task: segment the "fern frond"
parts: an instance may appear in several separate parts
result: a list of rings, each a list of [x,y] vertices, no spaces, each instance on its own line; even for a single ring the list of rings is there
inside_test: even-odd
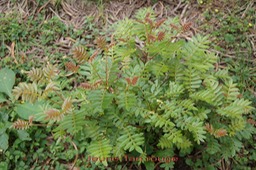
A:
[[[77,66],[72,62],[67,62],[66,61],[65,66],[68,71],[70,71],[74,73],[78,72],[79,66]]]
[[[214,71],[214,75],[215,77],[223,79],[223,80],[228,79],[230,78],[228,74],[228,70],[226,69],[222,69],[220,70],[219,70],[215,72]]]
[[[69,114],[63,115],[65,114],[61,113],[60,118],[62,117],[62,119],[63,120],[59,121],[59,126],[53,130],[56,135],[58,135],[58,133],[63,131],[64,132],[69,133],[73,135],[77,134],[80,131],[85,127],[87,123],[85,119],[85,116],[86,112],[84,111],[75,111],[77,112],[72,112]],[[96,135],[95,133],[94,135]]]
[[[171,100],[173,101],[167,101],[163,103],[165,104],[161,105],[160,104],[161,110],[165,110],[163,111],[165,112],[163,116],[166,118],[172,118],[176,119],[181,116],[184,109],[182,107],[178,107],[178,104],[176,100]]]
[[[42,94],[43,99],[44,98],[48,96],[51,92],[54,92],[60,90],[58,86],[55,84],[57,83],[51,82],[48,84],[47,85]]]
[[[202,81],[200,75],[200,73],[194,69],[190,68],[189,68],[184,71],[185,74],[183,78],[185,88],[190,92],[193,92],[201,86]]]
[[[65,99],[62,105],[62,113],[67,113],[71,111],[72,109],[72,102],[70,97],[69,97]]]
[[[184,69],[185,69],[181,64],[178,60],[178,63],[176,60],[176,62],[172,62],[174,63],[169,67],[171,67],[170,71],[170,75],[173,80],[175,83],[179,83],[183,80],[184,74]]]
[[[45,112],[46,116],[44,117],[48,120],[59,121],[63,119],[64,116],[65,115],[58,110],[56,109],[50,109],[46,111]]]
[[[211,124],[207,123],[205,125],[205,129],[211,134],[213,134],[214,130],[213,126]]]
[[[181,139],[183,142],[177,142],[176,144],[177,148],[181,150],[181,151],[185,151],[190,148],[191,148],[192,144],[192,142],[184,136],[182,136]]]
[[[152,61],[151,63],[148,63],[148,67],[151,72],[156,76],[158,77],[161,76],[169,70],[169,68],[166,64],[165,62],[156,62]]]
[[[143,153],[143,151],[140,146],[144,144],[144,140],[143,133],[137,133],[135,128],[130,126],[129,126],[125,128],[124,131],[123,135],[122,135],[117,139],[120,143],[119,147],[123,148],[124,150],[128,150],[129,148],[129,152],[133,151],[135,149],[137,152],[142,153]]]
[[[127,93],[123,92],[121,93],[117,96],[117,100],[119,104],[119,107],[121,107],[127,110],[129,110],[133,108],[137,102],[135,94],[131,93]]]
[[[172,128],[176,125],[174,123],[169,120],[169,118],[155,113],[152,113],[149,118],[150,119],[146,119],[145,121],[146,123],[150,123],[156,127],[158,127],[163,128],[161,127],[168,128]]]
[[[229,80],[225,82],[225,85],[223,89],[225,98],[228,103],[230,103],[235,100],[236,100],[238,96],[240,93],[239,94],[239,89],[235,86],[237,85],[233,83],[232,79],[229,79]]]
[[[152,20],[155,20],[156,17],[154,12],[152,8],[143,8],[143,9],[136,12],[135,17],[137,20],[145,20],[143,19],[148,18]]]
[[[162,149],[171,148],[173,147],[172,141],[168,140],[166,136],[161,136],[161,139],[160,137],[158,144],[156,145]]]
[[[210,104],[214,105],[213,97],[214,99],[215,97],[211,90],[202,90],[197,92],[196,92],[190,95],[190,96],[193,100],[197,101],[199,100],[204,101]]]
[[[82,83],[78,86],[86,90],[91,90],[92,89],[92,85],[90,83],[86,82]]]
[[[198,119],[191,116],[184,115],[186,116],[180,117],[180,118],[176,120],[177,125],[176,126],[181,128],[183,130],[187,130],[191,132],[193,136],[195,141],[199,144],[205,140],[206,138],[205,133],[206,135],[205,128],[203,125],[203,122]]]
[[[122,160],[124,155],[125,155],[126,152],[124,151],[122,147],[118,146],[121,144],[119,143],[117,143],[117,145],[113,147],[113,155],[114,157],[118,157],[120,161],[121,160]]]
[[[235,134],[237,132],[241,131],[245,128],[246,122],[244,119],[240,118],[241,119],[232,119],[231,121],[231,125],[230,123],[229,128],[232,134],[233,132]]]
[[[102,132],[104,131],[100,129],[102,128],[94,122],[88,122],[83,128],[83,129],[85,133],[87,138],[91,138],[92,140],[96,140],[103,137]]]
[[[210,154],[214,154],[220,151],[221,151],[221,146],[218,142],[216,138],[215,140],[213,137],[208,139],[211,139],[209,140],[207,145],[206,152],[208,152]]]
[[[165,37],[165,33],[163,32],[159,32],[157,38],[158,41],[162,41]]]
[[[203,50],[203,49],[207,49],[209,48],[209,44],[212,42],[208,39],[209,37],[210,36],[205,36],[197,35],[191,38],[193,39],[191,40],[194,44],[196,46],[200,49]]]
[[[171,129],[165,129],[164,133],[165,132],[164,136],[173,143],[175,144],[180,143],[184,142],[182,140],[182,135],[183,137],[182,132],[181,130],[178,130],[175,128]]]
[[[88,56],[89,57],[87,52],[85,48],[81,46],[77,46],[79,47],[74,48],[72,52],[73,54],[73,58],[77,60],[78,63],[82,63],[88,60]]]
[[[55,79],[58,74],[58,69],[54,66],[50,64],[47,65],[47,66],[43,68],[43,72],[45,77],[48,82],[49,82],[54,79]]]
[[[192,100],[188,99],[184,99],[186,100],[182,100],[179,104],[179,105],[187,110],[192,110],[197,111],[198,109],[194,106],[195,104]]]
[[[88,62],[90,63],[96,58],[99,53],[99,51],[97,49],[89,58]]]
[[[106,159],[109,158],[112,150],[112,146],[109,141],[108,139],[102,139],[95,141],[91,142],[91,143],[88,148],[88,152],[91,156],[96,157],[104,161],[101,163],[105,164],[106,167],[107,165],[107,163]],[[98,162],[100,162],[99,160]]]
[[[214,136],[218,138],[222,137],[227,135],[227,131],[224,129],[216,129],[214,132]]]
[[[19,119],[17,121],[13,122],[12,127],[12,128],[20,130],[24,130],[30,128],[32,126],[32,122],[26,121]]]
[[[189,31],[192,25],[192,23],[190,22],[183,24],[182,27],[183,32],[185,32]]]
[[[219,81],[214,78],[210,76],[209,76],[204,80],[203,84],[208,88],[206,89],[209,89],[211,93],[210,96],[212,96],[212,100],[210,101],[214,104],[212,105],[218,106],[222,105],[224,101],[223,102],[224,98],[223,89],[221,85],[219,85]]]
[[[156,22],[154,27],[157,28],[158,28],[167,20],[164,18]]]
[[[103,50],[105,50],[105,49],[107,45],[105,38],[101,37],[98,37],[96,40],[97,47]]]
[[[184,89],[185,88],[181,85],[177,84],[174,82],[170,82],[169,85],[169,90],[167,92],[167,96],[170,97],[176,98],[183,93]]]
[[[247,100],[246,100],[242,98],[243,99],[236,99],[231,105],[235,106],[240,107],[241,110],[246,114],[251,112],[251,111],[255,108],[249,105],[251,105],[251,101]]]
[[[246,114],[250,112],[250,111],[254,108],[249,105],[252,103],[247,100],[241,99],[236,99],[233,103],[227,106],[217,109],[217,113],[224,116],[234,118],[239,118],[242,114]]]
[[[13,89],[13,96],[14,94],[16,101],[21,95],[22,100],[32,102],[30,103],[34,103],[40,95],[39,90],[38,92],[37,86],[35,83],[31,84],[31,83],[21,83]]]
[[[104,90],[92,90],[88,92],[88,100],[91,104],[94,109],[95,112],[99,111],[100,112],[104,111],[103,110],[108,108],[111,104],[113,99],[113,95]]]
[[[33,69],[28,72],[28,76],[32,82],[38,83],[39,84],[43,84],[45,82],[43,70],[38,68],[34,69],[36,68],[31,68]]]

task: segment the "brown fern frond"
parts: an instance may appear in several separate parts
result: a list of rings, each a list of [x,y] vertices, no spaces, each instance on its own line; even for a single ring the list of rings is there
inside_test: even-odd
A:
[[[165,35],[165,33],[163,32],[159,32],[158,35],[157,39],[158,41],[162,41],[164,39]]]
[[[160,20],[155,24],[155,28],[158,28],[167,20],[164,18]]]
[[[150,34],[148,36],[148,40],[149,42],[153,42],[156,41],[156,37],[154,35]]]
[[[90,84],[86,82],[84,83],[82,83],[78,86],[84,89],[88,90],[92,89],[92,88],[91,84]]]
[[[211,134],[213,134],[214,130],[213,126],[211,124],[207,123],[206,123],[205,127],[207,131]]]
[[[98,37],[96,40],[97,47],[103,50],[105,50],[107,44],[105,38],[103,37]]]
[[[150,18],[150,13],[147,13],[145,18],[145,22],[150,24],[151,27],[153,27],[153,25],[154,25],[152,20]]]
[[[88,54],[85,48],[81,46],[76,47],[73,51],[73,58],[77,60],[78,63],[82,63],[86,61],[87,61],[88,57]]]
[[[77,66],[72,62],[67,62],[66,61],[65,66],[68,71],[74,72],[72,73],[77,73],[78,72],[79,66]]]
[[[24,120],[18,119],[17,121],[13,122],[12,127],[12,128],[20,130],[24,130],[27,129],[32,126],[32,122],[29,122]]]
[[[46,119],[49,120],[58,121],[62,120],[62,119],[64,116],[59,110],[55,109],[50,109],[45,112],[46,115]]]
[[[170,24],[170,27],[178,31],[181,29],[177,26],[173,24]]]
[[[70,97],[65,99],[63,104],[62,105],[62,111],[63,113],[67,113],[71,111],[72,109],[72,102]]]
[[[191,22],[187,22],[189,23],[184,23],[186,24],[182,25],[182,28],[183,32],[187,32],[189,29],[190,31],[190,29],[192,25],[192,23]]]
[[[39,93],[37,89],[37,86],[34,82],[33,84],[29,83],[30,84],[25,83],[21,83],[13,89],[13,94],[16,100],[20,97],[22,97],[22,100],[27,101],[34,103],[37,99],[40,94]]]
[[[126,78],[126,80],[129,85],[134,85],[132,86],[136,85],[137,82],[139,78],[140,77],[136,76],[132,78]]]
[[[255,126],[256,126],[256,121],[254,119],[250,118],[246,120],[248,121],[247,122],[252,125]]]
[[[50,64],[48,64],[43,70],[44,75],[47,81],[50,81],[54,79],[58,74],[58,69],[54,66]]]
[[[43,92],[42,97],[45,98],[49,93],[60,90],[58,86],[53,82],[50,82],[46,87]]]
[[[45,81],[44,74],[42,69],[38,69],[32,68],[33,69],[28,72],[28,76],[30,79],[32,81],[39,84],[43,84]]]
[[[97,56],[99,52],[97,49],[90,57],[88,62],[91,63]]]
[[[214,132],[214,136],[218,138],[221,137],[226,136],[227,135],[227,131],[224,129],[218,129]]]
[[[100,85],[101,85],[103,81],[101,80],[97,80],[93,85],[94,88],[96,88]]]

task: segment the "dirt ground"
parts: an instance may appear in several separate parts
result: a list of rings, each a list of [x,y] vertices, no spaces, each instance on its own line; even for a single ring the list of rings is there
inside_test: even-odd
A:
[[[218,29],[220,24],[217,19],[213,17],[211,20],[205,21],[204,11],[223,12],[232,10],[234,6],[237,6],[236,1],[238,0],[226,1],[227,0],[212,1],[203,5],[199,3],[201,1],[193,0],[188,1],[182,0],[55,0],[43,1],[44,3],[39,5],[36,0],[18,0],[14,3],[10,0],[0,0],[0,13],[7,14],[17,10],[25,21],[30,16],[37,17],[42,10],[46,11],[45,19],[48,19],[56,15],[61,21],[67,25],[72,25],[76,30],[85,27],[86,16],[91,16],[95,25],[100,29],[104,29],[115,22],[126,17],[132,17],[137,10],[144,7],[152,7],[156,13],[158,18],[179,17],[181,24],[192,23],[191,29],[193,30],[192,34],[200,33],[201,35]],[[249,37],[253,51],[254,60],[256,55],[256,48],[255,44],[256,40],[256,29],[252,27]],[[242,20],[243,16],[248,8],[252,8],[256,6],[254,0],[250,1],[243,0],[245,1],[240,10]],[[209,25],[210,30],[200,27],[204,24]],[[226,57],[234,57],[227,52]],[[220,46],[222,42],[215,42]],[[240,4],[243,4],[242,0]]]

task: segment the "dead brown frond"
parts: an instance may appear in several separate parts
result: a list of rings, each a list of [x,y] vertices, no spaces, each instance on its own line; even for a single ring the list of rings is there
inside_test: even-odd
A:
[[[27,129],[32,126],[32,121],[27,121],[19,119],[12,124],[12,128],[20,130],[24,130]]]
[[[103,37],[98,37],[96,40],[97,47],[103,50],[105,50],[107,44],[105,38]]]
[[[155,24],[155,28],[158,28],[167,20],[164,18],[160,20]]]
[[[161,31],[161,32],[158,33],[157,41],[158,39],[158,41],[162,41],[164,39],[165,35],[165,33]]]
[[[67,113],[71,111],[72,109],[72,102],[70,97],[69,97],[65,99],[62,105],[62,111],[63,113]]]
[[[227,131],[224,129],[218,129],[214,132],[214,136],[218,138],[221,137],[226,136],[227,135]]]
[[[77,60],[78,63],[82,63],[86,61],[87,61],[88,57],[88,54],[85,48],[81,46],[76,47],[73,51],[73,58]]]
[[[46,115],[46,119],[49,120],[58,121],[62,120],[63,116],[64,116],[63,113],[62,114],[59,110],[55,109],[50,109],[45,112]]]
[[[84,89],[89,90],[92,88],[91,84],[90,84],[86,82],[82,83],[78,86]]]
[[[90,57],[88,61],[90,63],[96,58],[99,52],[97,49]]]
[[[78,72],[79,66],[77,66],[72,62],[67,62],[66,61],[65,66],[68,71],[74,72],[72,73],[77,73]]]
[[[148,36],[148,40],[149,42],[153,42],[156,41],[156,37],[154,35],[150,34]]]
[[[186,24],[182,25],[182,29],[184,33],[185,32],[189,31],[192,25],[192,22],[187,22],[189,23],[184,23]]]

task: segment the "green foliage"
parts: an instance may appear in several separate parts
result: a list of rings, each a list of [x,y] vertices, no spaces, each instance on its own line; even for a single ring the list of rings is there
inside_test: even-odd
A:
[[[69,74],[61,64],[49,65],[42,67],[34,68],[27,72],[28,82],[17,82],[11,93],[15,98],[4,110],[11,109],[13,125],[5,128],[0,139],[1,148],[5,150],[8,148],[8,132],[17,133],[20,141],[15,141],[12,148],[4,153],[8,162],[13,159],[10,154],[13,149],[22,141],[30,140],[34,130],[41,135],[47,135],[42,132],[38,132],[40,126],[53,135],[51,153],[56,154],[55,159],[50,155],[52,167],[57,158],[63,158],[56,153],[64,152],[68,161],[76,156],[74,163],[82,164],[84,160],[77,160],[77,154],[98,158],[96,162],[92,160],[85,164],[90,168],[107,166],[111,163],[106,160],[110,157],[116,157],[120,159],[128,155],[141,157],[131,164],[145,164],[147,168],[154,167],[155,163],[146,161],[146,156],[153,156],[172,157],[176,154],[182,157],[187,156],[193,152],[199,150],[201,154],[195,165],[189,157],[186,161],[192,167],[218,167],[213,164],[221,159],[228,160],[241,150],[243,146],[242,140],[250,138],[255,130],[250,130],[247,134],[241,135],[244,130],[248,129],[244,115],[249,114],[254,110],[250,101],[241,96],[239,90],[226,70],[217,69],[214,65],[218,58],[208,50],[210,42],[207,37],[198,35],[186,40],[179,37],[185,31],[181,29],[174,29],[170,24],[179,25],[175,19],[170,19],[158,21],[151,9],[142,9],[136,15],[135,19],[126,19],[115,24],[112,29],[113,33],[111,44],[101,39],[95,56],[88,57],[85,48],[76,48],[69,60],[75,59],[79,67],[75,74]],[[173,168],[175,162],[161,162],[161,167],[168,169]],[[33,164],[34,157],[45,159],[44,154],[34,156],[29,160],[29,164]],[[74,146],[73,152],[65,153],[64,148],[70,146]],[[69,142],[69,146],[63,146],[62,141]],[[20,151],[18,158],[24,156],[24,152]],[[13,87],[13,83],[9,83],[7,90]]]
[[[0,88],[0,92],[4,93],[10,97],[12,97],[12,93],[11,93],[13,86],[15,82],[15,73],[11,70],[7,68],[3,69],[1,69],[0,72],[0,82],[1,80]]]

